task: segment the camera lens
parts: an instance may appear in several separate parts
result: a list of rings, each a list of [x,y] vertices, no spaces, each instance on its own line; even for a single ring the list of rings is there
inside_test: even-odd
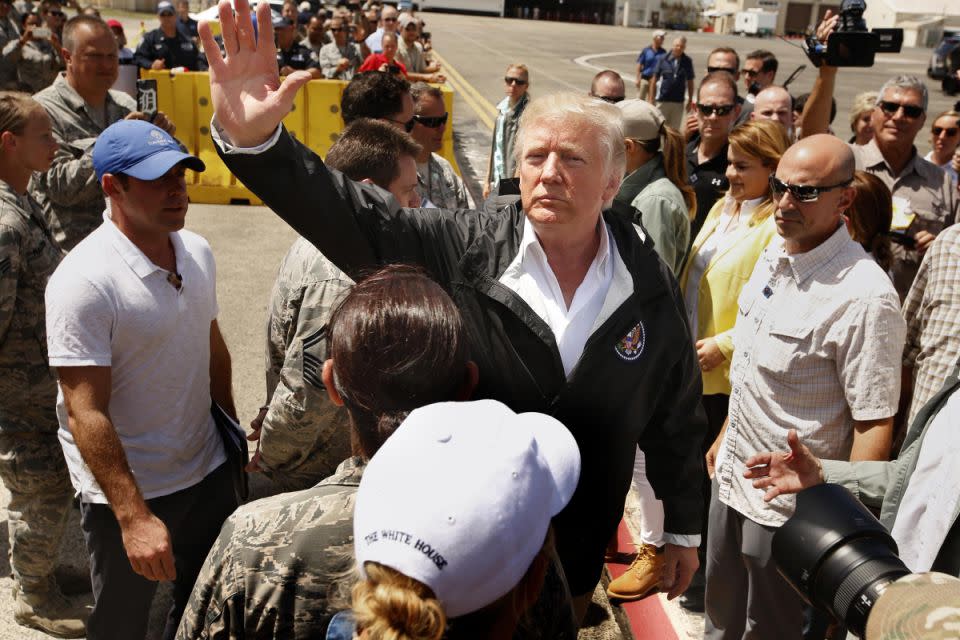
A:
[[[875,517],[846,489],[838,485],[822,484],[800,492],[797,497],[795,514],[773,535],[773,554],[779,571],[807,602],[830,613],[858,637],[863,637],[868,616],[877,599],[888,585],[910,572],[897,556],[896,543]]]

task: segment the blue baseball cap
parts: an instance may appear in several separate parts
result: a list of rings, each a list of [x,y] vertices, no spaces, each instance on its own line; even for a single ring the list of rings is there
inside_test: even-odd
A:
[[[199,158],[183,151],[179,143],[168,133],[155,125],[142,120],[120,120],[110,126],[101,133],[93,148],[92,159],[98,181],[102,180],[104,174],[125,174],[141,180],[154,180],[160,178],[175,165],[182,162],[187,168],[200,172],[205,171],[205,165]]]

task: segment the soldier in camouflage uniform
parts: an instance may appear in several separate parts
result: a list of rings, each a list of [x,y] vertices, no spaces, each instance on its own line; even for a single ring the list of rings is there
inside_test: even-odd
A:
[[[112,32],[99,18],[79,14],[68,21],[64,28],[63,45],[67,52],[65,73],[58,76],[51,86],[36,94],[36,100],[46,108],[53,122],[54,135],[60,147],[50,169],[38,177],[31,186],[35,196],[49,201],[64,235],[58,239],[64,249],[70,250],[102,222],[105,200],[94,171],[91,154],[96,139],[105,128],[117,121],[127,118],[147,119],[145,115],[136,111],[136,103],[129,95],[110,89],[118,74],[117,44]],[[163,113],[158,112],[152,122],[173,135],[174,127]],[[103,73],[104,64],[111,65],[112,73]]]
[[[267,331],[267,385],[268,401],[261,428],[259,466],[268,477],[287,491],[305,489],[334,472],[338,464],[350,455],[349,424],[346,411],[331,402],[324,389],[321,378],[321,369],[327,357],[327,324],[334,309],[353,285],[353,281],[328,261],[312,244],[301,238],[294,242],[281,264],[272,292]]]
[[[251,426],[260,434],[259,452],[255,459],[258,467],[285,490],[297,490],[312,486],[333,472],[337,464],[350,455],[349,424],[344,410],[333,405],[325,393],[320,371],[327,356],[327,324],[333,311],[353,284],[352,280],[332,264],[310,242],[300,239],[293,244],[282,262],[272,293],[267,331],[267,403]],[[403,206],[416,206],[420,203],[408,201],[414,186],[413,159],[420,150],[411,138],[382,122],[367,120],[351,124],[328,153],[327,162],[353,180],[370,180],[393,194]],[[399,169],[403,155],[411,169],[406,180]],[[396,164],[397,170],[383,172],[382,167]]]
[[[418,190],[426,207],[428,202],[434,206],[444,209],[474,209],[474,202],[462,179],[458,176],[449,162],[437,153],[442,146],[443,137],[448,116],[440,90],[425,83],[419,82],[411,86],[411,93],[415,107],[415,125],[410,135],[423,147],[418,160]]]
[[[4,92],[0,94],[0,121],[2,125],[0,157],[0,476],[11,495],[8,522],[11,567],[17,595],[13,612],[17,622],[63,637],[81,637],[85,634],[84,616],[66,601],[52,576],[74,493],[57,435],[58,427],[56,412],[57,383],[47,363],[44,294],[47,281],[64,255],[49,231],[39,204],[26,192],[32,170],[45,170],[57,146],[50,134],[50,121],[40,105],[22,94]]]

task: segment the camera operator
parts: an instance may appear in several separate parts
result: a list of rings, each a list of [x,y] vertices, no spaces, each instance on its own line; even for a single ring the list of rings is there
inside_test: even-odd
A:
[[[793,429],[788,434],[789,451],[759,453],[746,460],[745,477],[753,480],[753,487],[766,490],[764,500],[768,502],[781,495],[794,493],[823,482],[840,484],[851,490],[866,506],[880,510],[880,522],[890,531],[898,546],[901,558],[910,570],[920,572],[933,570],[960,576],[960,471],[955,463],[960,447],[960,430],[956,429],[960,414],[960,367],[957,363],[941,388],[917,414],[911,425],[901,453],[896,460],[850,462],[819,459],[802,443]]]
[[[898,76],[887,81],[882,87],[871,116],[874,139],[864,145],[851,145],[856,159],[856,168],[877,175],[888,186],[894,198],[894,214],[893,229],[905,232],[903,241],[894,247],[894,263],[892,269],[895,286],[902,301],[915,277],[924,253],[938,233],[956,220],[957,200],[951,181],[942,169],[919,156],[913,142],[925,124],[928,99],[927,88],[920,79],[910,76]],[[828,132],[831,104],[838,68],[824,63],[819,68],[819,73],[803,112],[803,136]],[[841,16],[828,11],[817,30],[817,38],[824,43],[837,28]]]

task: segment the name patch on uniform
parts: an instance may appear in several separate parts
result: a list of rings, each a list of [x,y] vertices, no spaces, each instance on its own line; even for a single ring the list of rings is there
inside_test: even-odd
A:
[[[642,354],[645,344],[645,328],[641,321],[631,329],[615,346],[615,351],[619,357],[626,361],[634,361]]]

